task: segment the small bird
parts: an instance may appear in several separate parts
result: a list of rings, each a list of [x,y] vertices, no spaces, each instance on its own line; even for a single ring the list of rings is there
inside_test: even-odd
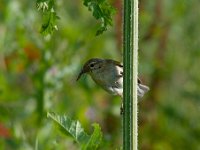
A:
[[[100,85],[103,89],[109,93],[123,97],[123,66],[120,62],[113,60],[109,59],[93,58],[92,58],[85,63],[82,69],[77,78],[77,82],[79,80],[82,75],[86,73],[90,75],[93,80],[94,80],[96,84]],[[146,92],[149,91],[149,87],[141,83],[140,79],[138,79],[138,84],[137,91],[138,97],[143,97]]]

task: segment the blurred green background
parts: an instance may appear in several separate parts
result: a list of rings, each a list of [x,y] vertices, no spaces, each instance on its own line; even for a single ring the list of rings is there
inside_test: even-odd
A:
[[[56,1],[57,13],[60,18],[58,22],[58,30],[51,36],[43,37],[39,32],[42,23],[41,15],[36,8],[36,1],[16,0],[1,0],[0,7],[0,149],[11,150],[17,149],[22,150],[31,150],[37,147],[42,150],[65,149],[77,150],[78,146],[71,138],[64,135],[57,130],[51,120],[47,119],[46,112],[51,111],[61,114],[65,114],[74,119],[79,120],[88,133],[92,132],[92,123],[96,122],[101,125],[103,133],[103,141],[99,149],[110,150],[120,149],[122,145],[122,119],[119,112],[121,102],[120,98],[108,94],[96,85],[89,77],[85,76],[77,83],[76,78],[84,62],[92,57],[109,58],[122,61],[122,31],[121,27],[122,21],[121,17],[122,5],[120,0],[111,0],[112,4],[116,7],[117,11],[113,19],[115,25],[102,35],[95,37],[95,33],[97,29],[97,23],[91,14],[83,4],[81,0],[65,0]],[[200,66],[200,15],[200,0],[178,0],[174,1],[166,0],[156,0],[152,1],[140,0],[139,5],[140,9],[139,22],[140,37],[139,46],[139,75],[143,82],[150,87],[150,91],[139,104],[139,149],[144,150],[200,150],[200,144]]]

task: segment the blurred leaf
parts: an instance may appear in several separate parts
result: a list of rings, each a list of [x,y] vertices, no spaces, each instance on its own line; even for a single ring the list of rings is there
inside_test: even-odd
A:
[[[56,13],[55,10],[55,4],[54,0],[37,0],[36,5],[36,6],[38,10],[38,11],[42,10],[43,16],[43,21],[42,26],[40,31],[43,35],[47,36],[46,35],[54,33],[52,32],[59,29],[58,28],[56,22],[59,18]]]
[[[102,138],[102,134],[100,126],[97,124],[93,124],[94,128],[94,131],[92,135],[90,136],[87,134],[81,126],[80,122],[79,121],[75,121],[71,120],[68,116],[64,115],[63,116],[57,115],[54,113],[49,113],[48,111],[47,116],[49,118],[50,118],[63,129],[61,130],[64,134],[69,133],[76,141],[76,142],[80,144],[83,150],[89,149],[93,149],[93,150],[97,149],[99,145],[101,142]]]
[[[100,26],[96,33],[97,36],[101,34],[105,31],[106,31],[108,26],[112,26],[112,16],[115,12],[115,8],[109,4],[106,0],[84,0],[83,4],[87,7],[88,7],[88,10],[92,12],[93,16],[98,20],[100,20]]]
[[[39,60],[41,56],[40,50],[34,45],[29,43],[30,44],[26,44],[24,48],[24,51],[28,59],[32,61],[35,60]]]
[[[53,9],[49,12],[48,12],[44,15],[44,19],[40,32],[44,35],[52,34],[54,32],[52,31],[58,30],[56,23],[57,19],[59,19],[59,18],[54,10]]]
[[[83,150],[91,149],[94,150],[92,149],[97,149],[101,142],[102,138],[102,134],[101,129],[99,125],[100,124],[95,124],[97,123],[93,124],[94,128],[94,131],[87,143],[87,144],[82,147]]]
[[[5,127],[4,125],[0,123],[0,137],[9,138],[11,137],[11,133],[9,128]]]
[[[43,12],[48,11],[50,11],[54,6],[55,5],[54,0],[37,0],[36,5],[36,6],[38,10],[42,10]]]

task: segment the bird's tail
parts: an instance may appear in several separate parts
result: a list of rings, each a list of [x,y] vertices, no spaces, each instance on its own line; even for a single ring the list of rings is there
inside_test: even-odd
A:
[[[139,97],[143,97],[145,93],[149,91],[149,87],[145,85],[139,83],[137,89],[138,87],[137,92],[139,93],[137,93]]]

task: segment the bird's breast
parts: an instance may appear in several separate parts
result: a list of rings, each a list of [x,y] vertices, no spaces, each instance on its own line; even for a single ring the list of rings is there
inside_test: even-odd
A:
[[[120,76],[120,71],[122,70],[121,68],[113,67],[109,67],[109,69],[105,67],[104,68],[104,69],[95,70],[92,72],[90,74],[93,80],[104,89],[110,93],[112,94],[119,95],[120,92],[121,94],[123,87],[123,78],[121,74]]]

